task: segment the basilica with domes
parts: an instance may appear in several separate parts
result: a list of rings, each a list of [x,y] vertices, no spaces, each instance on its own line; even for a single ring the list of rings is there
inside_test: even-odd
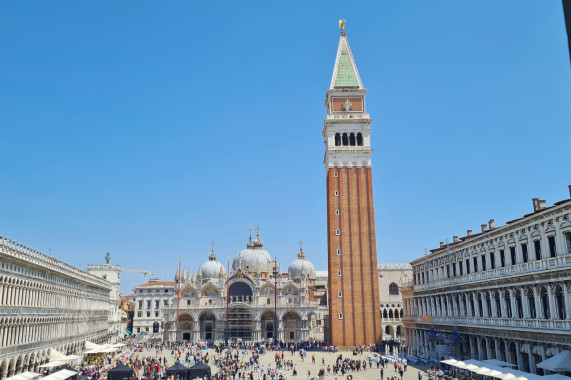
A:
[[[325,339],[325,321],[328,314],[326,288],[327,277],[319,278],[313,264],[306,258],[301,246],[296,260],[291,263],[286,273],[282,272],[278,263],[264,248],[264,244],[258,233],[255,239],[250,236],[245,249],[238,252],[232,261],[231,267],[227,268],[218,260],[213,248],[208,258],[199,268],[196,274],[189,271],[178,272],[175,277],[173,297],[163,309],[163,338],[173,341],[223,341],[227,340],[260,341],[274,340],[289,341],[297,341],[311,339]]]

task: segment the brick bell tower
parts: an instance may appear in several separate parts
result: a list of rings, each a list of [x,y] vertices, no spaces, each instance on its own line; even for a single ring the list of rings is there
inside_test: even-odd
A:
[[[382,335],[378,279],[371,168],[370,126],[372,121],[365,109],[365,96],[367,91],[363,86],[347,39],[343,20],[340,21],[341,33],[331,84],[327,91],[325,103],[327,111],[323,132],[326,148],[324,162],[326,169],[327,196],[328,246],[328,291],[330,343],[336,346],[356,346],[362,344],[381,343]]]

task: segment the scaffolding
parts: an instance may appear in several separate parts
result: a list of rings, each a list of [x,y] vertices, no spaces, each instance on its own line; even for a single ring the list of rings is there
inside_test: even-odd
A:
[[[228,321],[226,325],[225,333],[226,339],[233,340],[239,339],[248,341],[252,340],[254,325],[251,314],[248,308],[241,306],[236,306],[229,309],[228,316]]]

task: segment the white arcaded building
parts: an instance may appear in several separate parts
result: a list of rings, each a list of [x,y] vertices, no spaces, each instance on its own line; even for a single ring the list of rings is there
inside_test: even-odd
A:
[[[407,263],[403,264],[378,264],[380,309],[382,319],[383,333],[383,340],[404,340],[403,308],[402,303],[402,295],[400,290],[403,284],[408,283],[412,278],[412,268],[410,264]]]
[[[110,331],[109,325],[111,284],[107,281],[5,237],[0,236],[0,375],[1,379],[26,371],[37,371],[40,365],[48,361],[50,350],[54,349],[65,354],[78,354],[83,352],[85,340],[97,343],[108,343],[116,341],[117,335]]]
[[[423,354],[438,358],[445,357],[484,359],[497,359],[513,363],[521,370],[537,373],[543,371],[535,365],[561,351],[571,349],[571,199],[566,199],[547,207],[545,201],[533,198],[533,211],[496,228],[493,220],[481,226],[481,232],[474,234],[470,231],[462,238],[454,237],[450,245],[441,244],[428,255],[412,261],[413,279],[401,289],[404,303],[404,321],[408,355]]]

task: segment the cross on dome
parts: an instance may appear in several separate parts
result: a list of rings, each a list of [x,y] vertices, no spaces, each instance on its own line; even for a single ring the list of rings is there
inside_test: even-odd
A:
[[[216,256],[214,252],[214,248],[215,244],[216,244],[214,239],[213,238],[211,243],[212,247],[211,254],[209,255],[209,259],[210,261],[214,261],[216,260]]]

